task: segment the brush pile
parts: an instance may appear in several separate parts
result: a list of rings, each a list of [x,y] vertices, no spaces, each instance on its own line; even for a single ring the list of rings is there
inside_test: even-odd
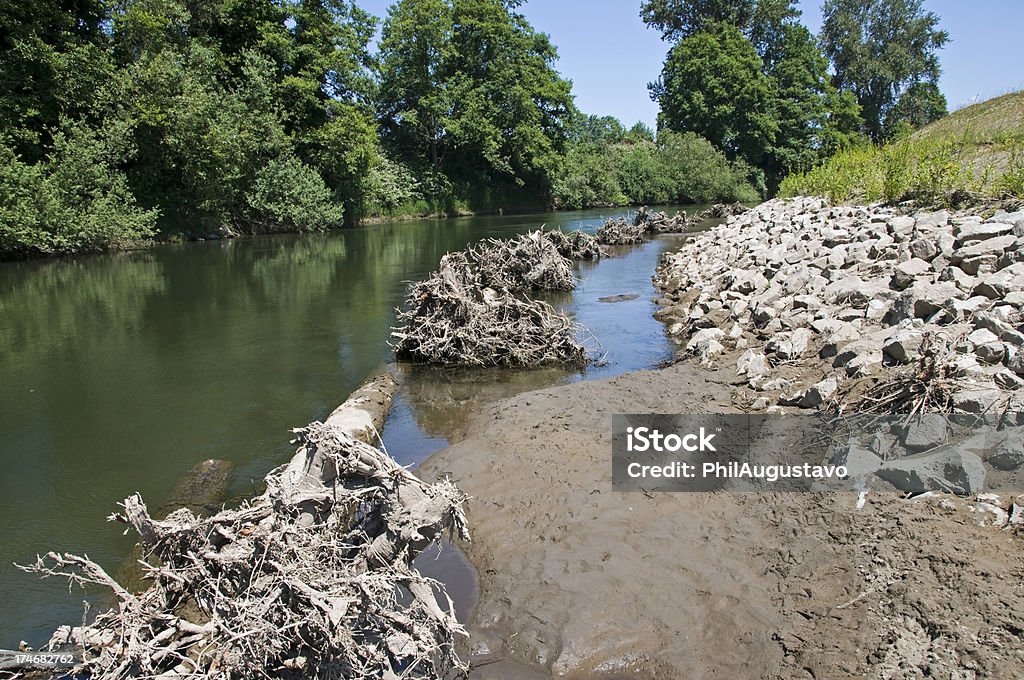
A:
[[[583,367],[589,362],[587,351],[576,339],[583,328],[545,302],[527,299],[504,290],[500,292],[483,284],[479,270],[464,252],[455,252],[442,258],[437,272],[410,287],[404,307],[398,311],[398,325],[391,331],[392,343],[398,359],[433,364],[449,364],[482,367],[533,367],[547,365]]]
[[[664,212],[648,212],[647,207],[640,207],[634,219],[633,226],[642,226],[647,233],[661,233],[680,232],[693,224],[698,220],[690,220],[685,211],[677,211],[675,215],[671,216]]]
[[[512,292],[525,292],[537,290],[567,291],[576,287],[570,260],[561,254],[555,242],[539,230],[510,239],[484,239],[468,250],[470,258],[475,264],[482,286]]]
[[[597,259],[607,256],[607,252],[598,241],[596,237],[578,230],[568,234],[559,230],[543,232],[543,236],[551,242],[562,256],[572,261]]]
[[[89,558],[51,552],[24,570],[110,588],[118,608],[99,614],[91,624],[60,628],[50,642],[51,649],[73,649],[80,660],[74,674],[102,680],[141,677],[280,678],[418,678],[465,677],[469,667],[455,655],[455,637],[466,633],[455,618],[450,600],[442,607],[435,596],[437,585],[410,566],[413,558],[444,532],[455,532],[468,539],[462,505],[466,497],[448,482],[426,485],[382,452],[335,428],[316,422],[296,431],[299,448],[291,462],[266,476],[267,492],[237,508],[199,519],[188,509],[177,510],[162,520],[153,520],[138,494],[125,500],[122,512],[110,517],[136,530],[150,558],[145,568],[152,585],[140,595],[127,591]]]
[[[717,203],[696,215],[696,220],[713,219],[724,219],[742,214],[750,209],[741,203],[736,202],[729,204]]]
[[[624,218],[608,219],[603,226],[599,228],[596,235],[599,243],[603,245],[631,245],[641,243],[645,240],[645,226],[631,224]]]
[[[965,335],[953,340],[946,334],[931,332],[923,334],[918,355],[910,368],[891,372],[845,408],[855,413],[889,414],[952,413],[955,407],[954,396],[972,387],[972,382],[964,377],[962,370],[961,354],[957,348],[963,348],[967,341]]]

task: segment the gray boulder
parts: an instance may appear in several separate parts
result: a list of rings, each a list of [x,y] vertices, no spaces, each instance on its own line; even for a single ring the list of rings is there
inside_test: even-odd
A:
[[[911,329],[902,329],[890,337],[883,346],[882,350],[884,354],[892,360],[898,363],[905,363],[917,356],[923,341],[924,333],[920,331]]]
[[[973,276],[977,276],[995,271],[999,256],[992,253],[988,253],[965,258],[957,264],[967,274]],[[956,262],[955,255],[951,260]]]
[[[814,337],[814,332],[807,328],[798,328],[790,332],[781,333],[772,338],[767,345],[768,351],[776,354],[780,359],[787,360],[800,358],[807,353],[810,340]]]
[[[965,261],[977,256],[990,255],[997,257],[1002,254],[1008,249],[1013,247],[1016,241],[1016,237],[1011,234],[990,238],[980,242],[954,250],[950,260],[955,264]]]
[[[992,387],[979,386],[966,389],[953,394],[952,399],[954,412],[976,414],[980,414],[993,411],[1004,395],[993,383]]]
[[[838,381],[836,377],[831,376],[813,385],[805,392],[800,400],[799,405],[804,408],[817,408],[834,396],[838,389]]]
[[[923,259],[915,257],[907,261],[898,264],[894,269],[890,284],[892,288],[899,290],[903,290],[912,285],[917,278],[923,276],[931,271],[931,265]]]
[[[949,282],[929,283],[917,279],[914,284],[904,291],[891,307],[887,320],[891,326],[906,319],[920,318],[925,319],[942,309],[947,300],[963,297],[963,293],[953,284]]]
[[[1024,263],[1015,263],[999,271],[984,277],[980,283],[976,285],[973,291],[975,295],[982,295],[991,299],[1000,299],[1011,292],[1024,290]]]
[[[909,245],[909,250],[912,257],[918,259],[930,262],[933,259],[938,255],[939,249],[934,239],[915,239]]]
[[[736,371],[737,375],[745,375],[750,379],[760,379],[766,376],[770,373],[770,367],[767,358],[764,354],[753,349],[748,349],[738,358]]]
[[[1013,225],[1000,222],[976,222],[964,224],[957,232],[956,235],[960,243],[964,244],[974,241],[979,241],[1012,233]]]
[[[981,360],[986,363],[993,364],[1000,363],[1003,359],[1005,352],[1003,344],[997,335],[986,328],[978,328],[967,336],[967,340],[974,346],[974,353]]]
[[[920,414],[904,426],[901,433],[901,442],[906,449],[914,454],[930,450],[945,444],[947,432],[947,420],[945,416],[940,414]]]
[[[936,212],[926,213],[919,213],[915,216],[916,220],[916,228],[918,232],[927,232],[949,224],[950,218],[950,213],[944,209]]]
[[[986,473],[984,465],[980,457],[970,452],[949,447],[943,450],[911,456],[888,462],[875,473],[902,491],[919,493],[931,490],[945,491],[962,495],[972,495],[983,489]]]

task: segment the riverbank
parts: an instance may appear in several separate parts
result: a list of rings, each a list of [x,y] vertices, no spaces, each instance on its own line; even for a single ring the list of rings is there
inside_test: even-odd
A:
[[[821,199],[772,200],[701,234],[663,261],[654,281],[663,293],[659,315],[683,347],[679,358],[693,358],[702,365],[729,367],[738,378],[731,401],[757,411],[772,407],[830,407],[887,412],[920,409],[977,414],[1005,409],[1024,411],[1019,389],[1024,386],[1024,211],[901,211],[890,207],[830,206]],[[900,376],[918,365],[923,372],[920,386],[901,385]],[[874,388],[889,384],[897,391],[887,396]]]
[[[856,494],[617,493],[610,490],[611,413],[734,412],[729,400],[731,372],[680,365],[528,393],[490,406],[471,423],[467,438],[430,459],[419,471],[427,478],[449,477],[471,497],[467,510],[475,541],[466,549],[480,576],[481,596],[469,628],[479,678],[671,678],[690,677],[799,678],[951,676],[973,670],[977,677],[1011,677],[1024,659],[1020,630],[1024,624],[1024,568],[1019,559],[1019,538],[988,522],[972,500],[936,496],[907,501],[894,494],[871,494],[859,510]]]
[[[633,678],[717,677],[824,678],[851,677],[1010,677],[1024,661],[1024,567],[1019,560],[1020,528],[1009,526],[1004,508],[1019,508],[1024,498],[897,494],[652,494],[611,491],[611,415],[615,413],[737,413],[854,403],[920,357],[925,337],[949,338],[948,401],[924,401],[928,409],[975,412],[999,401],[1017,403],[1013,381],[1020,310],[1015,282],[1018,222],[1004,215],[900,214],[878,208],[832,208],[817,200],[766,203],[700,235],[663,260],[657,279],[663,290],[663,317],[680,346],[680,361],[666,368],[531,392],[489,406],[470,423],[465,439],[430,458],[420,471],[429,478],[447,476],[472,497],[467,507],[475,541],[467,550],[480,575],[481,598],[470,626],[478,678],[522,677]],[[817,273],[794,277],[790,269]]]

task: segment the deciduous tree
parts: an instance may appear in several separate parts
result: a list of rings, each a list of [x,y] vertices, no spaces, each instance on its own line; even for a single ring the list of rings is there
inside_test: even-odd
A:
[[[921,0],[826,0],[824,5],[821,44],[835,71],[835,83],[838,89],[853,91],[861,108],[865,132],[876,142],[892,137],[905,124],[917,126],[938,118],[946,112],[946,102],[937,88],[940,71],[938,52],[948,41],[949,34],[939,28],[939,16],[923,9]]]

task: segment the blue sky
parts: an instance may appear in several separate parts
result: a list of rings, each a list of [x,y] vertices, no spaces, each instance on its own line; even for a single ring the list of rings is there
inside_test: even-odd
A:
[[[529,0],[519,9],[535,28],[550,35],[559,52],[558,71],[573,82],[577,108],[587,113],[617,116],[627,126],[641,119],[653,127],[658,107],[648,96],[646,84],[658,77],[667,49],[656,31],[647,29],[639,17],[640,0]],[[940,16],[942,27],[950,33],[951,41],[940,54],[943,70],[940,86],[952,109],[1024,87],[1024,50],[1020,50],[1021,28],[1024,24],[1024,0],[925,0],[924,7]],[[820,0],[798,2],[804,23],[816,34],[821,25]],[[391,0],[357,0],[358,5],[383,18]]]

